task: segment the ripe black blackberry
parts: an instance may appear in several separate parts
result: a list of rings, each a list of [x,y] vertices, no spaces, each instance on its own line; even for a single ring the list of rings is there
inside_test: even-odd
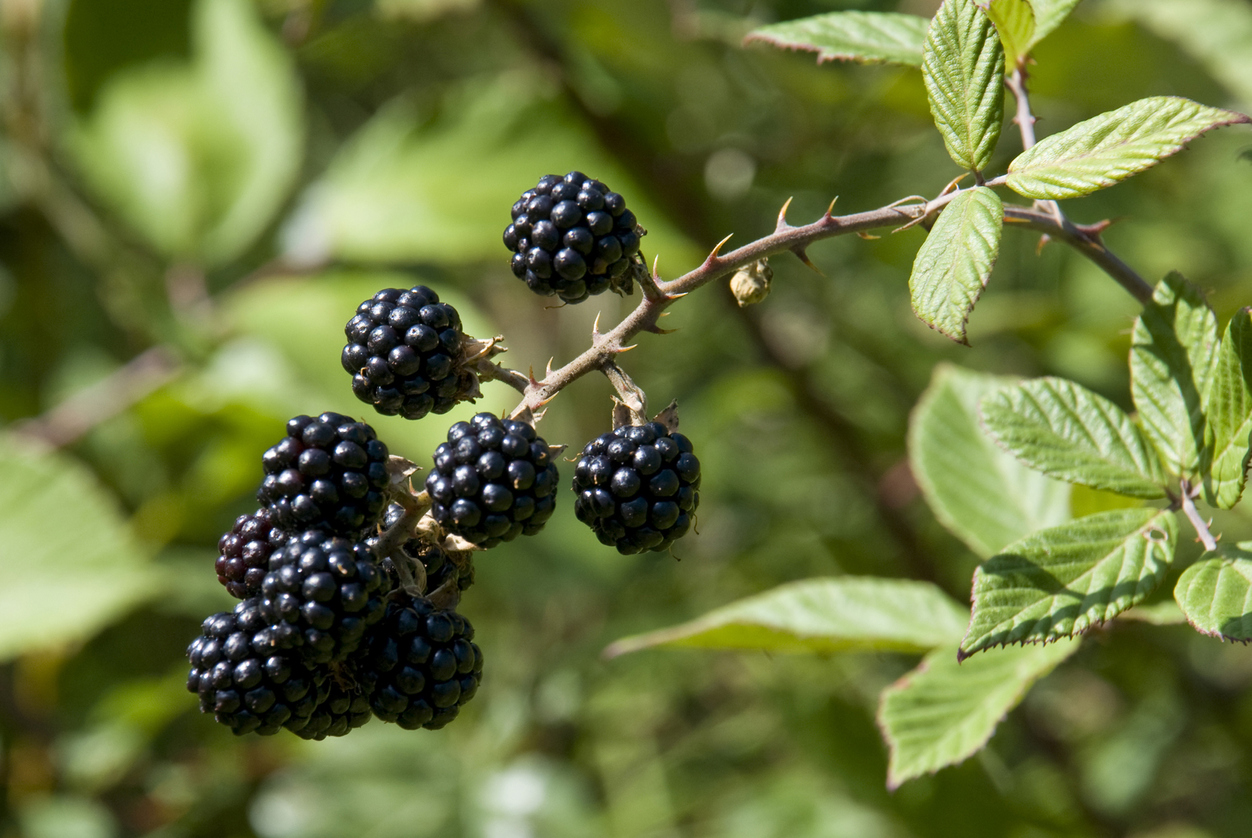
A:
[[[351,536],[376,525],[384,505],[384,490],[390,481],[387,469],[388,449],[369,425],[338,413],[326,412],[315,418],[302,415],[288,421],[286,437],[266,451],[262,461],[266,476],[257,493],[257,500],[271,511],[273,525],[291,533],[316,527],[325,528],[338,535]]]
[[[441,610],[424,597],[397,592],[390,598],[384,620],[371,635],[362,666],[370,670],[374,679],[369,702],[374,714],[384,721],[397,723],[404,729],[439,729],[456,717],[460,708],[474,696],[482,678],[483,656],[477,645],[471,642],[475,632],[467,619],[454,611]]]
[[[270,556],[270,570],[262,584],[261,613],[269,623],[276,643],[293,648],[307,664],[322,664],[343,660],[359,646],[368,628],[380,620],[384,611],[384,576],[367,544],[329,535],[323,530],[311,529],[294,536]]]
[[[522,534],[530,535],[538,532],[554,511],[558,471],[546,441],[536,435],[534,428],[524,422],[499,418],[491,413],[479,413],[468,422],[457,422],[448,430],[447,442],[439,444],[434,455],[434,469],[429,473],[425,485],[432,499],[432,517],[446,530],[482,547],[491,547]]]
[[[261,592],[261,583],[268,570],[268,561],[270,554],[287,540],[289,534],[274,525],[272,511],[264,507],[254,513],[242,515],[237,518],[231,530],[218,540],[219,556],[215,563],[218,580],[232,596],[241,599],[258,596]]]
[[[642,425],[625,426],[597,438],[586,445],[575,467],[573,487],[576,494],[575,513],[579,520],[589,525],[602,543],[616,547],[623,554],[665,550],[688,530],[699,499],[700,467],[689,439],[657,422]]]
[[[474,583],[474,568],[471,562],[459,560],[439,546],[418,538],[409,538],[400,548],[412,561],[421,563],[425,571],[427,592],[434,592],[455,576],[457,590],[464,591]],[[404,513],[400,504],[391,504],[384,514],[381,527],[384,531],[394,525]],[[390,557],[382,557],[381,568],[389,576],[391,589],[399,585],[400,579]],[[373,550],[378,540],[376,536],[366,539],[366,544]]]
[[[431,412],[443,414],[460,401],[473,399],[478,393],[478,383],[474,372],[461,364],[464,336],[459,315],[453,306],[440,302],[435,291],[418,284],[408,290],[390,288],[382,290],[360,304],[344,329],[348,342],[341,352],[341,364],[353,378],[352,388],[357,397],[385,415],[400,415],[409,419],[419,419]]]
[[[535,187],[523,193],[512,209],[512,222],[504,229],[503,242],[514,254],[511,263],[512,272],[537,293],[548,296],[556,294],[566,303],[577,303],[610,289],[625,295],[631,294],[633,263],[637,263],[642,230],[620,194],[610,191],[604,184],[574,170],[563,177],[555,175],[543,176]]]
[[[213,713],[217,721],[227,726],[237,735],[252,732],[269,736],[283,728],[298,732],[307,724],[317,706],[325,699],[324,686],[327,674],[305,666],[293,652],[279,650],[255,597],[240,602],[233,611],[215,614],[204,621],[201,635],[189,645],[188,654],[192,667],[187,682],[188,690],[199,695],[201,712]]]
[[[295,733],[302,738],[309,740],[322,740],[328,736],[339,737],[367,723],[373,716],[369,703],[369,687],[357,681],[358,666],[350,660],[331,666],[331,673],[327,680],[325,697],[311,714],[308,722]]]

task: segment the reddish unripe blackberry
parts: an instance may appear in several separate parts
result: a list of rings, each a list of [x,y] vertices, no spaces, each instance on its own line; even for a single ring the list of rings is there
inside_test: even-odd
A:
[[[409,538],[400,548],[410,560],[421,563],[425,572],[427,592],[434,592],[455,576],[457,590],[465,591],[474,583],[474,568],[472,563],[455,561],[442,547],[419,538]],[[383,530],[389,529],[403,516],[403,508],[398,504],[391,504],[384,514],[381,526]],[[400,578],[391,557],[383,557],[380,566],[391,582],[387,587],[394,588],[400,584]],[[373,550],[379,537],[370,537],[365,542]]]
[[[512,209],[512,222],[504,229],[503,242],[514,254],[510,263],[513,273],[537,293],[548,296],[555,294],[567,303],[577,303],[610,289],[623,294],[632,292],[632,263],[636,262],[642,230],[620,194],[611,191],[604,184],[574,170],[564,176],[548,175],[541,178],[537,185],[523,193]]]
[[[384,505],[384,491],[390,481],[387,469],[388,449],[369,425],[338,413],[326,412],[315,418],[301,415],[287,422],[287,436],[264,453],[262,463],[266,475],[257,494],[258,501],[270,510],[273,525],[291,533],[310,528],[324,528],[338,535],[353,536],[376,525]]]
[[[240,602],[233,611],[215,614],[204,621],[201,635],[189,645],[188,654],[192,667],[187,682],[188,690],[199,695],[201,712],[213,713],[216,721],[227,726],[237,735],[252,732],[268,736],[283,728],[297,732],[307,724],[317,706],[325,699],[324,687],[326,672],[308,667],[292,652],[279,649],[255,598]]]
[[[415,421],[430,413],[443,414],[460,401],[473,399],[479,392],[475,373],[462,364],[462,351],[465,338],[458,312],[449,304],[440,302],[437,293],[419,284],[408,290],[385,288],[360,304],[344,329],[348,342],[341,352],[341,364],[353,378],[352,388],[355,395],[385,415],[399,415]]]
[[[310,664],[322,664],[343,660],[360,645],[367,629],[381,618],[384,610],[384,576],[367,544],[333,536],[322,530],[312,529],[294,536],[270,556],[270,570],[262,584],[261,613],[270,624],[277,643],[294,648],[303,660]]]
[[[586,445],[575,467],[573,487],[576,494],[575,513],[579,520],[589,525],[602,543],[616,547],[623,554],[665,550],[688,530],[699,499],[700,467],[690,440],[681,433],[668,431],[661,423],[653,422],[644,425],[626,426],[601,436]]]
[[[218,580],[232,596],[241,599],[258,596],[261,591],[261,583],[268,570],[268,561],[270,554],[287,540],[289,534],[273,525],[271,510],[263,508],[254,513],[239,516],[230,531],[218,539],[219,555],[215,565]]]
[[[434,467],[424,484],[432,500],[431,516],[446,530],[482,547],[491,547],[523,534],[530,535],[538,532],[554,511],[558,471],[546,441],[536,435],[534,428],[523,422],[501,418],[489,413],[479,413],[468,422],[457,422],[449,429],[446,442],[439,445],[434,455]]]
[[[474,631],[468,620],[454,611],[440,610],[424,597],[397,592],[390,598],[384,620],[371,634],[362,667],[370,670],[374,679],[369,702],[374,714],[384,721],[394,722],[406,729],[439,729],[456,717],[460,708],[476,694],[482,676],[483,658],[480,649],[472,641]]]

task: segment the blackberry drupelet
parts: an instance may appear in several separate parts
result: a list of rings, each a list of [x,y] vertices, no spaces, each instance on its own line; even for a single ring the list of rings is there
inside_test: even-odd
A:
[[[463,591],[471,587],[474,581],[474,568],[471,562],[459,560],[440,546],[419,538],[410,538],[400,548],[411,560],[422,563],[426,577],[426,592],[434,592],[455,576],[457,589]],[[394,525],[404,513],[400,504],[391,504],[384,514],[381,527],[384,531]],[[390,580],[391,589],[399,585],[399,576],[390,557],[381,557],[381,567]],[[378,541],[378,537],[370,537],[365,543],[373,549]]]
[[[431,412],[442,415],[460,401],[473,399],[479,392],[475,373],[461,364],[464,336],[459,315],[453,306],[440,302],[435,291],[418,284],[409,290],[386,288],[360,304],[344,329],[348,342],[341,352],[341,364],[353,378],[352,388],[357,397],[385,415],[400,415],[408,419],[419,419]]]
[[[384,575],[378,566],[373,553],[365,543],[332,536],[324,530],[311,529],[294,536],[270,556],[270,570],[262,584],[261,613],[269,623],[276,642],[293,648],[307,664],[323,664],[342,660],[359,646],[368,628],[380,620],[384,612]]]
[[[286,437],[264,453],[263,466],[266,475],[257,494],[258,501],[270,510],[273,524],[290,533],[312,528],[325,528],[338,535],[353,536],[376,525],[384,505],[384,490],[390,481],[387,469],[388,449],[369,425],[338,413],[326,412],[315,418],[302,415],[288,421]]]
[[[341,665],[332,665],[330,675],[327,680],[326,695],[311,715],[306,725],[294,733],[302,738],[310,740],[322,740],[328,736],[339,737],[367,723],[373,716],[369,703],[369,687],[357,681],[358,667],[350,660]]]
[[[455,611],[441,610],[424,597],[395,592],[389,601],[384,621],[371,633],[363,664],[375,677],[369,702],[374,714],[384,721],[397,723],[404,729],[439,729],[456,717],[460,708],[474,696],[482,678],[483,654],[472,640],[474,633],[469,621]]]
[[[305,666],[293,652],[280,650],[255,598],[240,602],[233,611],[215,614],[204,621],[201,634],[187,649],[192,666],[187,683],[188,690],[199,695],[201,712],[214,713],[216,721],[227,726],[237,735],[253,732],[269,736],[284,728],[297,732],[307,724],[315,709],[325,698],[324,685],[327,674]]]
[[[482,547],[489,548],[523,534],[530,535],[538,532],[554,511],[558,471],[546,441],[536,435],[534,428],[523,422],[501,418],[489,413],[479,413],[468,422],[458,422],[449,429],[446,442],[439,445],[434,454],[434,466],[425,483],[432,500],[431,516],[446,530]]]
[[[626,426],[601,436],[586,445],[575,467],[573,487],[576,494],[575,513],[579,520],[589,525],[602,543],[616,547],[623,554],[665,550],[688,530],[699,499],[700,467],[690,440],[681,433],[668,431],[661,423],[653,422],[644,425]]]
[[[547,296],[556,294],[566,303],[577,303],[610,289],[623,294],[632,292],[632,263],[638,262],[640,238],[644,233],[620,194],[610,191],[604,184],[574,170],[565,176],[547,175],[533,188],[523,193],[512,209],[512,222],[504,229],[503,242],[514,254],[510,263],[513,273],[537,293]]]
[[[287,540],[288,534],[274,525],[271,510],[263,508],[254,513],[238,516],[230,532],[218,539],[219,555],[215,565],[218,580],[232,596],[241,599],[258,596],[261,591],[261,583],[268,570],[268,561],[270,554]]]

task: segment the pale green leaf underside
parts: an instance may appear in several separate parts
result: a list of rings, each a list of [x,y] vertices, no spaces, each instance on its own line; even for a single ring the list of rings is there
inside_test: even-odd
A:
[[[1143,99],[1077,124],[1062,132],[1045,138],[1013,160],[1009,166],[1007,185],[1022,196],[1039,199],[1064,199],[1078,197],[1112,185],[1150,167],[1181,150],[1187,142],[1214,128],[1249,121],[1243,114],[1206,106],[1178,97],[1154,97]]]
[[[1134,324],[1130,357],[1131,391],[1142,425],[1172,470],[1184,476],[1194,474],[1198,467],[1205,436],[1203,397],[1207,390],[1214,363],[1218,341],[1216,319],[1199,290],[1174,271],[1157,285],[1152,302],[1146,305]]]
[[[955,641],[963,631],[969,613],[931,583],[877,578],[844,577],[799,581],[723,606],[687,623],[618,640],[604,651],[610,657],[656,646],[689,647],[819,653],[850,651],[923,652]]]
[[[1019,59],[1027,54],[1033,41],[1035,29],[1035,15],[1028,0],[990,0],[985,6],[988,15],[998,31],[1005,54],[1005,62],[1009,69],[1017,65]]]
[[[973,585],[973,611],[970,627],[961,645],[962,657],[1001,644],[1044,642],[1077,634],[1108,620],[1142,600],[1156,588],[1173,556],[1177,535],[1174,514],[1163,509],[1137,508],[1100,513],[1032,534],[982,564],[975,573]]]
[[[916,256],[909,282],[914,313],[927,325],[959,343],[968,344],[966,328],[969,315],[982,292],[997,259],[1003,223],[1003,206],[998,196],[988,187],[974,187],[960,193],[941,213]]]
[[[1126,413],[1110,401],[1070,380],[1048,377],[1030,381],[998,391],[981,401],[982,423],[995,440],[1024,463],[1051,477],[1139,498],[1163,498],[1168,477],[1157,450]]]
[[[1059,26],[1081,0],[1029,0],[1033,9],[1035,21],[1035,28],[1030,45],[1032,48]]]
[[[1079,648],[1079,640],[1062,640],[1052,644],[995,651],[958,663],[954,647],[941,648],[927,655],[920,665],[882,693],[877,720],[889,748],[888,787],[894,789],[908,780],[960,762],[977,752],[987,743],[1001,720],[1020,702],[1031,686]]]
[[[29,443],[0,434],[0,660],[6,660],[29,651],[82,641],[154,593],[154,577],[115,507],[93,476],[75,460],[59,454],[33,452]]]
[[[1209,504],[1226,509],[1232,508],[1238,501],[1243,490],[1249,458],[1249,441],[1252,434],[1252,309],[1244,308],[1232,318],[1219,347],[1204,411],[1206,420],[1206,446],[1202,455],[1206,461],[1203,465],[1205,497]]]
[[[828,13],[758,28],[746,36],[745,43],[759,41],[779,47],[815,52],[819,62],[834,60],[849,60],[863,63],[884,62],[920,67],[922,63],[922,49],[930,19],[910,14],[845,11]]]
[[[1237,545],[1220,545],[1216,553],[1208,553],[1181,575],[1175,589],[1175,598],[1191,625],[1198,631],[1205,634],[1243,642],[1252,641],[1252,551],[1248,542]]]
[[[988,165],[999,136],[1003,115],[1004,53],[995,27],[973,0],[945,0],[935,15],[927,32],[923,53],[922,72],[932,115],[952,159],[963,168],[980,171]]]
[[[935,517],[983,559],[1039,528],[1059,524],[1069,518],[1069,485],[1047,478],[1025,466],[1001,448],[982,431],[978,416],[978,401],[996,389],[1014,383],[1016,379],[978,373],[941,363],[910,419],[908,442],[911,469]]]

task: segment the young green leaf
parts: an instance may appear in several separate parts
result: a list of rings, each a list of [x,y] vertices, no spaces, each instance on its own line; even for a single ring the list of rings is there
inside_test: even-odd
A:
[[[718,608],[694,620],[676,626],[620,639],[604,650],[607,658],[656,646],[689,647],[821,653],[848,651],[880,651],[921,652],[952,643],[963,631],[969,613],[931,583],[897,579],[843,577],[798,581]]]
[[[1003,222],[1003,207],[998,195],[986,187],[973,187],[960,193],[942,211],[915,258],[910,283],[913,311],[923,322],[953,340],[968,345],[966,327],[969,315],[987,282],[998,255]]]
[[[1140,498],[1163,498],[1168,477],[1159,453],[1129,416],[1112,402],[1074,382],[1047,376],[1000,390],[984,398],[980,405],[983,425],[997,442],[1027,465],[1047,475],[1078,484]]]
[[[1191,625],[1200,633],[1246,643],[1252,640],[1252,543],[1244,542],[1237,545],[1220,545],[1215,553],[1210,552],[1184,571],[1175,587],[1175,598]]]
[[[1060,25],[1070,13],[1080,0],[1030,0],[1034,15],[1035,27],[1033,35],[1027,51],[1038,43]]]
[[[1134,323],[1130,356],[1131,390],[1142,424],[1171,469],[1184,476],[1193,475],[1198,467],[1205,437],[1204,396],[1208,388],[1218,344],[1216,319],[1199,290],[1176,272],[1171,272],[1158,284],[1153,299]]]
[[[1079,648],[1080,640],[1063,640],[1047,645],[997,651],[958,664],[954,648],[941,648],[929,654],[917,668],[886,689],[881,695],[877,719],[890,753],[887,784],[893,790],[908,780],[963,761],[985,745],[1004,716],[1020,702],[1031,686]]]
[[[990,392],[1012,383],[1016,379],[978,373],[941,363],[911,416],[908,439],[910,468],[936,518],[980,556],[986,558],[1011,543],[1042,527],[1058,524],[1069,518],[1069,486],[1036,473],[995,444],[981,429],[977,413],[979,401]]]
[[[1000,133],[1003,114],[1004,52],[994,25],[973,0],[944,0],[928,28],[923,51],[922,72],[932,115],[952,159],[959,165],[979,172],[988,165]]]
[[[981,0],[980,4],[998,31],[1005,54],[1006,67],[1015,67],[1027,54],[1032,44],[1035,31],[1035,15],[1030,3],[1025,0]]]
[[[1039,199],[1063,199],[1082,196],[1112,185],[1150,167],[1181,150],[1186,143],[1215,128],[1250,121],[1249,117],[1236,112],[1209,107],[1179,97],[1151,97],[1082,122],[1060,133],[1045,138],[1013,160],[1009,166],[1007,185],[1022,196]]]
[[[921,67],[922,52],[929,19],[910,14],[844,11],[833,12],[761,27],[750,32],[745,38],[745,43],[759,41],[779,47],[816,52],[819,63],[832,60],[848,60],[863,63],[885,62]]]
[[[1237,504],[1243,489],[1250,455],[1249,446],[1252,433],[1252,308],[1244,308],[1231,319],[1217,352],[1217,357],[1204,409],[1206,420],[1206,445],[1203,452],[1202,472],[1206,499],[1210,505],[1228,509]]]
[[[1101,513],[1031,534],[982,564],[975,573],[973,585],[973,612],[968,632],[960,645],[962,658],[994,646],[1016,643],[1046,642],[1084,632],[1142,601],[1156,588],[1173,556],[1176,537],[1176,522],[1172,512],[1150,508],[1137,508]]]

